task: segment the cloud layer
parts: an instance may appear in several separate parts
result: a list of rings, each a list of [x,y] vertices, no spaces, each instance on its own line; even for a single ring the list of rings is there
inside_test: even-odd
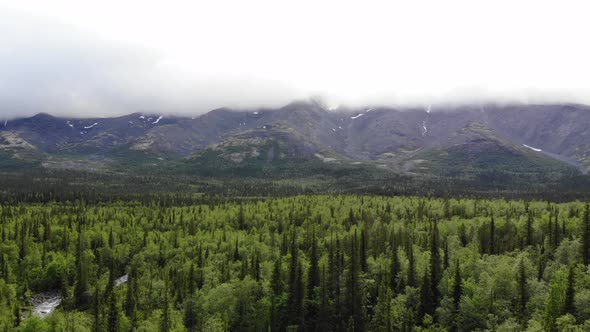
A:
[[[240,107],[277,106],[299,98],[320,95],[330,104],[418,104],[444,102],[514,101],[533,102],[571,102],[590,103],[590,68],[587,64],[590,54],[585,34],[590,28],[584,1],[498,1],[483,3],[462,0],[397,2],[370,1],[362,4],[337,1],[279,3],[265,0],[241,1],[176,1],[172,3],[103,1],[94,3],[63,0],[44,2],[24,0],[3,6],[0,2],[0,118],[30,115],[39,112],[77,116],[120,114],[144,110],[174,113],[197,114],[221,106]]]

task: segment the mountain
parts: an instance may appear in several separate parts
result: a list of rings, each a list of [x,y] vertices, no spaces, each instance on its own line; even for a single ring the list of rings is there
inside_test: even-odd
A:
[[[41,113],[32,117],[5,121],[0,127],[0,168],[9,168],[24,164],[47,168],[126,172],[138,167],[163,169],[172,164],[191,174],[214,175],[221,173],[258,176],[273,171],[283,172],[293,168],[320,171],[356,167],[414,176],[459,177],[473,178],[528,177],[540,176],[558,180],[561,176],[587,172],[590,166],[590,107],[575,104],[533,105],[528,104],[448,105],[434,105],[426,107],[391,107],[375,106],[329,109],[318,101],[295,101],[283,107],[248,110],[217,109],[194,118],[140,113],[111,118],[63,118]]]

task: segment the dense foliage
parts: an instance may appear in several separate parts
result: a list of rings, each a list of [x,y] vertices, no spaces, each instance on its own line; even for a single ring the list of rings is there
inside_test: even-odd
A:
[[[350,165],[343,167],[320,165],[316,163],[293,163],[291,171],[287,169],[287,164],[268,165],[255,172],[247,172],[248,167],[232,169],[218,167],[216,174],[208,174],[201,169],[187,169],[186,165],[166,164],[142,167],[130,166],[117,172],[98,172],[73,169],[66,170],[39,168],[29,169],[24,167],[17,171],[7,171],[0,168],[0,203],[10,203],[63,201],[81,199],[90,203],[115,200],[146,202],[174,196],[177,204],[186,204],[193,201],[194,193],[211,196],[236,197],[281,197],[297,195],[337,194],[403,196],[529,199],[565,202],[577,199],[590,199],[590,175],[569,175],[556,180],[546,176],[538,177],[502,172],[490,168],[473,178],[400,174],[371,167]]]
[[[579,202],[556,204],[522,201],[361,196],[297,196],[284,198],[239,200],[204,199],[192,204],[174,205],[164,200],[120,201],[90,204],[83,201],[38,203],[11,203],[0,206],[0,330],[5,331],[296,331],[581,331],[590,329],[590,212],[588,206]],[[31,296],[44,291],[55,291],[63,297],[60,307],[45,319],[31,315]],[[116,282],[123,274],[128,276],[127,282]]]

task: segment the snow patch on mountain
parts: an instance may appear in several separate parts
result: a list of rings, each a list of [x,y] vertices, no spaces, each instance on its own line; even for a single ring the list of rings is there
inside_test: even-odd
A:
[[[538,152],[542,152],[544,150],[536,148],[529,146],[525,144],[523,144],[523,146],[534,151]]]

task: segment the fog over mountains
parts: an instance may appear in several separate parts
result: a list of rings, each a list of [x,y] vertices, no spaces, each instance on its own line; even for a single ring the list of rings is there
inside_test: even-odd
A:
[[[421,105],[448,103],[557,103],[568,102],[590,104],[590,91],[586,79],[590,74],[587,63],[590,53],[585,32],[590,30],[584,1],[569,2],[566,6],[553,2],[525,0],[517,3],[502,0],[483,4],[462,0],[414,2],[375,2],[368,6],[338,1],[302,1],[286,4],[265,0],[255,0],[244,3],[233,0],[165,3],[105,1],[94,3],[60,0],[45,3],[31,0],[0,1],[0,117],[28,117],[40,112],[73,117],[119,116],[139,110],[152,110],[193,116],[220,107],[243,108],[266,107],[278,108],[292,101],[312,95],[323,95],[329,105]]]

